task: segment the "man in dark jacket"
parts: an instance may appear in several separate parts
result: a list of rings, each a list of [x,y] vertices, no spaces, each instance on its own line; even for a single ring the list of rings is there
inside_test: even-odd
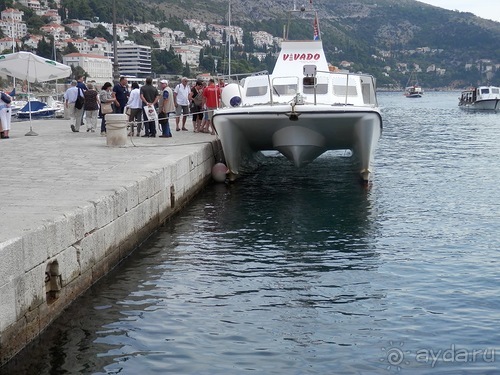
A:
[[[153,121],[149,120],[149,116],[147,115],[146,111],[156,111],[155,106],[159,99],[159,92],[157,88],[152,85],[152,77],[147,77],[145,83],[145,85],[140,88],[141,99],[145,107],[143,114],[145,129],[145,135],[142,137],[156,137],[156,121],[152,120]]]
[[[127,78],[121,76],[119,82],[115,84],[113,88],[113,92],[115,93],[115,97],[118,101],[118,105],[115,105],[115,113],[124,113],[125,108],[128,101],[129,94]]]

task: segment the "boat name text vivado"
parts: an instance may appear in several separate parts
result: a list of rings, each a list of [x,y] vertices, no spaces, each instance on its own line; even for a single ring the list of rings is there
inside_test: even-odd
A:
[[[310,53],[305,54],[305,53],[300,54],[302,53],[286,54],[287,53],[283,54],[283,60],[286,61],[316,61],[320,59],[321,55],[318,53],[314,54]]]

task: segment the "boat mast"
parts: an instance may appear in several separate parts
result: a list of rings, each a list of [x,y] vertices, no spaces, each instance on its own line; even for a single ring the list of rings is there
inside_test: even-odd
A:
[[[228,81],[231,75],[231,0],[229,0],[228,19],[228,26],[229,30],[228,41]]]
[[[15,53],[15,42],[14,25],[14,9],[11,8],[12,13],[11,11],[12,29],[12,53]],[[13,77],[13,89],[15,93],[16,83],[16,79],[17,78]]]
[[[303,5],[298,9],[297,9],[295,0],[294,2],[292,11],[288,11],[288,17],[287,24],[284,28],[283,37],[284,40],[288,40],[288,36],[290,27],[292,13],[298,13],[302,14],[303,19],[305,13],[314,13],[313,26],[313,36],[314,40],[321,40],[321,35],[317,10],[314,8],[312,0],[309,1],[310,6],[307,8]]]

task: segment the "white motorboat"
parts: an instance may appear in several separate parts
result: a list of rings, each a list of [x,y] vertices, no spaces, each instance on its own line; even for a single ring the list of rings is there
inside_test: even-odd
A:
[[[481,86],[477,87],[473,87],[466,90],[462,91],[461,95],[459,99],[459,107],[463,109],[468,110],[491,111],[496,112],[500,110],[500,88],[493,86]]]
[[[59,100],[58,100],[52,96],[47,97],[47,105],[50,107],[55,109],[55,117],[58,118],[63,118],[64,116],[64,102]]]
[[[382,131],[382,120],[377,103],[374,77],[370,75],[331,71],[327,62],[321,41],[317,40],[297,41],[283,40],[281,50],[272,74],[258,74],[244,78],[240,84],[232,83],[224,87],[221,96],[224,107],[215,111],[213,118],[213,124],[220,139],[230,179],[238,178],[246,162],[261,151],[277,150],[298,167],[303,166],[313,161],[328,150],[350,150],[359,163],[358,170],[362,179],[368,181],[372,172],[374,153]],[[315,33],[318,29],[315,11]]]

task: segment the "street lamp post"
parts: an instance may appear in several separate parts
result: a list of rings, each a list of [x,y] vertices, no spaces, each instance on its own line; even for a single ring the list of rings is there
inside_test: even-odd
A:
[[[117,42],[116,21],[116,0],[113,0],[113,6],[112,10],[113,20],[113,79],[115,83],[119,81],[120,74],[119,69],[118,59],[117,52]]]

